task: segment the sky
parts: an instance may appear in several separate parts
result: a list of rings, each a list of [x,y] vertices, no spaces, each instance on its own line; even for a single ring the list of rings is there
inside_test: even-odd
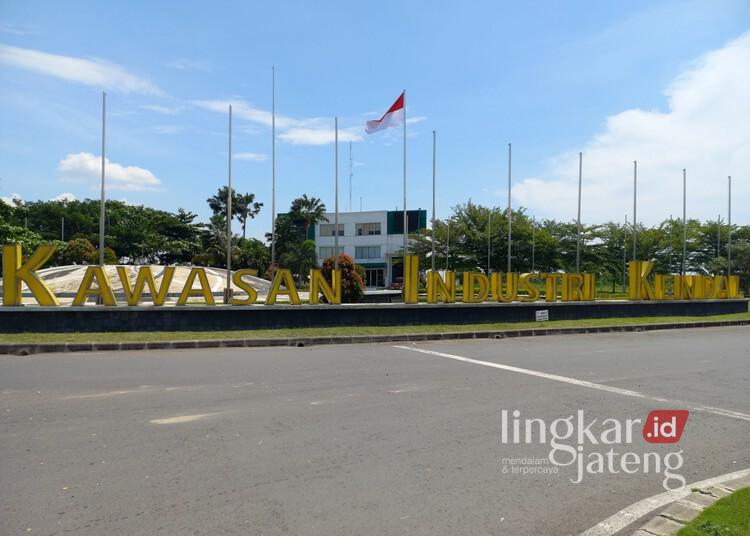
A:
[[[333,117],[339,116],[340,210],[402,209],[402,129],[364,134],[365,121],[379,117],[406,88],[408,208],[431,209],[432,131],[437,131],[437,218],[447,217],[451,206],[471,200],[486,205],[507,207],[508,143],[512,143],[512,206],[539,218],[576,219],[579,151],[583,153],[582,219],[587,224],[632,219],[633,161],[638,160],[638,220],[649,225],[682,213],[682,170],[686,168],[688,217],[706,219],[727,218],[727,176],[732,175],[733,223],[750,225],[750,4],[743,0],[596,2],[395,1],[369,2],[131,2],[0,0],[0,197],[30,199],[99,198],[102,90],[107,92],[107,197],[174,211],[184,207],[206,220],[211,213],[205,200],[227,182],[228,159],[227,107],[233,103],[233,186],[241,192],[253,192],[265,207],[248,228],[249,235],[261,237],[271,226],[271,68],[276,70],[276,148],[277,212],[284,212],[303,193],[321,198],[332,212],[335,203]]]

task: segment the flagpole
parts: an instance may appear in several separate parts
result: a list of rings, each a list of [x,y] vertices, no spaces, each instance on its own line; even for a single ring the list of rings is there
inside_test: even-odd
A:
[[[623,266],[622,289],[623,293],[626,287],[627,267],[627,241],[626,237],[628,220],[627,219],[627,214],[625,214],[625,217],[623,231]]]
[[[231,227],[232,219],[232,104],[229,105],[228,126],[228,180],[227,203],[227,253],[226,284],[224,296],[224,303],[227,304],[231,301],[231,263],[232,241],[232,231]]]
[[[532,249],[531,270],[532,274],[535,270],[535,241],[536,227],[536,223],[535,218],[532,218]]]
[[[435,258],[436,238],[435,233],[436,229],[435,224],[436,226],[436,131],[432,130],[433,138],[432,179],[432,247],[431,270],[435,272],[435,265],[436,261]]]
[[[685,275],[686,263],[686,248],[687,232],[686,209],[686,169],[683,169],[683,239],[682,256],[681,275]]]
[[[731,231],[732,233],[731,224],[731,175],[728,178],[728,230],[727,253],[727,276],[732,276],[731,257]]]
[[[637,161],[634,161],[633,190],[633,252],[632,261],[637,259],[636,251],[637,241],[637,202],[636,204],[637,196]]]
[[[276,216],[276,192],[275,159],[275,66],[272,66],[272,232],[271,255],[271,265],[273,268],[276,264],[276,230],[275,226]]]
[[[720,234],[721,228],[720,218],[720,214],[718,214],[717,217],[717,245],[716,258],[718,259],[720,256],[720,252],[721,238]]]
[[[106,92],[102,92],[102,136],[101,173],[100,215],[99,230],[99,262],[100,266],[104,266],[104,245],[105,223],[105,150],[106,128]]]
[[[581,224],[581,201],[582,179],[582,152],[579,152],[579,165],[578,198],[577,225],[577,232],[576,255],[576,273],[580,273],[580,246]]]
[[[490,276],[491,262],[491,221],[492,209],[491,206],[488,210],[488,216],[487,239],[487,275]]]
[[[511,254],[512,232],[512,223],[511,200],[511,143],[508,143],[508,235],[507,258],[507,272],[511,273]]]
[[[335,208],[334,257],[334,270],[337,271],[339,267],[339,253],[338,249],[339,239],[339,180],[338,173],[339,169],[338,146],[338,118],[335,116]]]
[[[449,267],[450,245],[450,218],[448,218],[447,221],[447,229],[446,250],[446,266],[445,270],[448,271]]]
[[[403,208],[404,232],[403,241],[404,263],[404,270],[406,269],[407,242],[408,232],[407,201],[407,151],[406,138],[407,134],[406,127],[406,119],[405,88],[403,91],[403,107],[404,111],[403,134]],[[406,275],[404,271],[404,278]]]

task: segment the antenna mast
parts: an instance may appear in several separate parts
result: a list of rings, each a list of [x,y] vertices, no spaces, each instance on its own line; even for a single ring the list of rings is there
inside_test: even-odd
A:
[[[352,143],[350,140],[349,145],[349,174],[348,209],[351,213],[352,209],[352,187],[353,171],[352,148]]]

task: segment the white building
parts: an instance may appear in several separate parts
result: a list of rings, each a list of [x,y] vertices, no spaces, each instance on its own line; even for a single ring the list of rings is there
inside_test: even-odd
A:
[[[403,246],[403,211],[363,211],[355,212],[339,213],[339,252],[351,256],[356,263],[364,267],[366,275],[365,282],[368,287],[386,287],[403,276],[401,253]],[[335,229],[334,214],[327,213],[329,222],[316,225],[308,234],[314,233],[318,262],[334,255]],[[409,234],[426,227],[426,210],[407,210]]]

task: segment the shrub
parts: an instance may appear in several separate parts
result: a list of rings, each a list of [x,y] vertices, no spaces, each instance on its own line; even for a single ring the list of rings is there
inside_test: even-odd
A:
[[[339,270],[341,271],[342,289],[342,303],[356,303],[362,301],[365,287],[364,282],[357,269],[358,268],[353,259],[349,255],[341,254],[338,258]],[[332,272],[334,267],[335,257],[331,256],[323,261],[321,271],[323,275],[329,283],[332,281]]]

